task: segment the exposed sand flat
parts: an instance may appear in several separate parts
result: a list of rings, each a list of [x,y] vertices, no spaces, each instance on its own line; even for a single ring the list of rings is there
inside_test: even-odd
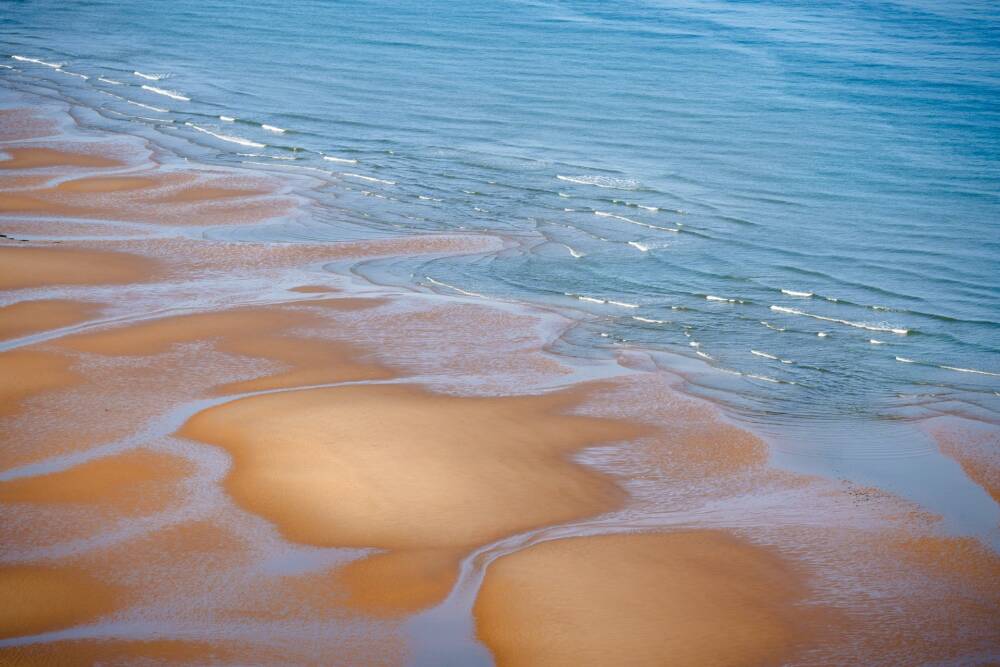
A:
[[[24,301],[0,308],[0,340],[13,339],[36,333],[80,323],[93,317],[102,309],[100,304],[57,299]]]
[[[148,280],[154,275],[158,264],[152,260],[119,252],[64,247],[10,246],[0,246],[0,289],[14,289],[58,285],[90,285],[123,284]]]
[[[788,564],[769,551],[717,531],[616,535],[562,539],[543,543],[498,559],[489,566],[475,606],[478,636],[491,648],[500,666],[574,666],[749,665],[780,664],[790,657],[795,646],[807,639],[802,610],[795,607],[805,596],[802,580]]]
[[[225,487],[241,505],[275,523],[289,540],[321,546],[373,547],[394,551],[418,551],[422,567],[397,557],[374,561],[358,576],[377,583],[378,562],[385,565],[382,579],[387,587],[411,588],[422,601],[432,598],[422,581],[406,581],[407,575],[423,579],[425,570],[439,584],[447,579],[441,572],[455,566],[455,553],[528,529],[599,513],[618,506],[624,495],[608,477],[567,460],[569,454],[588,445],[634,437],[640,428],[608,420],[562,414],[595,389],[566,391],[544,396],[493,398],[463,398],[435,394],[414,386],[391,385],[317,389],[246,398],[198,414],[184,426],[181,435],[224,447],[235,461]],[[358,584],[366,592],[356,601],[377,608],[410,603],[397,589],[378,596],[364,583]],[[440,598],[448,587],[434,585]]]
[[[109,157],[93,153],[81,153],[42,147],[5,147],[0,150],[10,156],[8,159],[0,159],[0,169],[7,170],[58,167],[83,167],[109,168],[125,166],[123,162]]]
[[[94,459],[68,469],[43,475],[19,478],[0,483],[0,502],[17,503],[87,505],[129,515],[144,514],[161,510],[176,498],[170,485],[191,473],[193,467],[183,459],[163,453],[146,450],[130,450],[120,454]]]
[[[77,569],[34,566],[0,566],[0,629],[0,639],[51,631],[94,620],[115,610],[118,595],[115,589],[99,582]]]
[[[996,501],[1000,504],[1000,433],[997,429],[989,428],[971,421],[954,418],[940,418],[930,423],[929,430],[943,452],[958,462],[969,477],[985,489]]]
[[[0,417],[18,412],[23,400],[35,395],[76,384],[84,379],[71,370],[72,359],[61,355],[43,352],[16,350],[0,353]]]
[[[365,359],[364,351],[348,343],[289,335],[296,328],[329,326],[329,321],[306,308],[268,307],[236,309],[222,312],[169,317],[68,337],[59,344],[73,350],[112,356],[145,356],[163,353],[176,344],[213,340],[218,351],[277,362],[284,370],[265,374],[253,379],[225,384],[217,388],[216,393],[229,394],[366,379],[392,378],[392,373],[375,362]],[[374,307],[381,303],[378,299],[341,298],[310,302],[313,307],[329,311],[348,311]]]

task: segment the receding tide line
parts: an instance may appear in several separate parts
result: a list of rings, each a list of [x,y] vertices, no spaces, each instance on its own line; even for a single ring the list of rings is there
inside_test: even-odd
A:
[[[432,278],[425,275],[425,279],[432,284],[450,289],[464,295],[482,298],[488,298],[484,295],[479,293],[468,291]]]
[[[639,305],[630,303],[607,299],[603,299],[589,296],[574,294],[568,292],[564,295],[575,298],[581,301],[593,303],[613,305],[631,309],[640,307]]]
[[[903,328],[896,328],[889,326],[870,324],[823,316],[809,313],[796,309],[775,305],[771,305],[769,310],[795,315],[809,317],[814,319],[842,324],[853,327],[873,331],[890,332],[899,335],[907,335],[910,330]]]

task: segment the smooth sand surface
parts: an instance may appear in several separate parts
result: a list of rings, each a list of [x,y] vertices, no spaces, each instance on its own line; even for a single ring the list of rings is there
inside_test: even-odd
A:
[[[1,151],[9,156],[7,160],[0,158],[0,169],[8,170],[38,168],[61,167],[84,167],[107,168],[120,167],[125,164],[119,160],[98,154],[74,152],[43,147],[4,147]]]
[[[0,289],[13,289],[60,285],[89,285],[124,284],[147,280],[154,274],[157,264],[152,260],[129,254],[119,252],[55,246],[20,246],[0,246]]]
[[[493,398],[466,398],[435,394],[415,386],[389,385],[306,390],[246,398],[195,415],[180,432],[183,436],[221,446],[233,456],[233,468],[226,481],[226,488],[242,506],[274,522],[289,540],[320,546],[374,547],[392,551],[418,552],[420,567],[399,558],[381,558],[355,571],[360,604],[387,611],[398,605],[409,606],[397,590],[387,594],[383,606],[370,587],[383,563],[383,586],[412,588],[421,602],[443,595],[454,576],[455,556],[463,550],[539,526],[567,521],[613,509],[624,499],[621,490],[606,476],[567,460],[571,453],[589,445],[635,437],[642,430],[617,421],[563,414],[590,393],[579,389],[541,396]],[[429,571],[433,596],[411,577]]]
[[[138,515],[162,510],[176,499],[176,492],[171,485],[191,473],[194,469],[186,460],[163,453],[146,450],[129,450],[120,454],[95,459],[61,471],[0,482],[0,503],[25,503],[97,506],[128,515]]]
[[[71,370],[72,359],[56,354],[21,350],[0,353],[0,417],[18,412],[24,399],[53,390],[68,387],[83,381],[83,378]]]
[[[781,664],[807,635],[801,622],[804,612],[794,607],[805,595],[801,578],[786,563],[771,552],[719,531],[687,532],[580,537],[545,542],[500,558],[489,566],[474,609],[478,635],[493,652],[502,667],[531,666],[677,666]]]
[[[110,613],[115,609],[117,593],[114,588],[98,582],[81,571],[73,569],[37,566],[5,566],[0,567],[0,639],[51,631],[94,620],[103,615]]]
[[[92,318],[100,312],[101,305],[61,299],[46,299],[48,300],[25,301],[19,302],[0,308],[0,340],[16,339],[31,334],[78,324]]]

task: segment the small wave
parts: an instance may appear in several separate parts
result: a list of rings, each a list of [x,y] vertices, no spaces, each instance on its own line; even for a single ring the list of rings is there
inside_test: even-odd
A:
[[[899,356],[895,356],[895,360],[898,362],[905,363],[916,363],[915,360]]]
[[[700,342],[693,341],[689,341],[689,346],[696,348],[700,347]]]
[[[137,71],[133,71],[133,75],[147,80],[156,81],[160,80],[168,76],[164,74],[150,74],[144,73]]]
[[[742,304],[747,302],[741,299],[729,298],[721,297],[713,295],[706,295],[705,298],[706,300],[719,302],[738,303]]]
[[[153,106],[131,100],[126,99],[125,101],[130,104],[146,109],[162,113],[167,113],[168,109]]]
[[[236,120],[235,118],[230,116],[221,115],[220,114],[219,119],[224,122],[234,123]]]
[[[60,69],[66,63],[53,63],[30,57],[18,55],[12,55],[11,58],[18,61],[25,62],[29,62],[45,66],[54,69]]]
[[[972,369],[959,367],[954,367],[945,365],[941,365],[940,368],[953,371],[960,372],[984,375],[996,377],[1000,377],[1000,373],[985,371],[976,369]]]
[[[560,191],[561,192],[557,192],[558,196],[562,198],[571,198],[571,195],[568,194]]]
[[[604,304],[613,305],[626,308],[638,308],[640,305],[630,303],[607,299],[592,297],[570,293],[566,293],[564,294],[582,301],[600,304]]]
[[[300,159],[293,156],[283,156],[254,153],[237,153],[237,156],[243,157],[264,158],[282,161],[294,161]]]
[[[98,77],[98,81],[99,81],[113,85],[124,85],[123,83],[115,80],[104,77]]]
[[[713,357],[712,357],[708,354],[700,350],[696,350],[696,355],[709,360],[713,360]]]
[[[750,374],[748,373],[744,375],[746,377],[773,383],[782,383],[782,381],[777,379],[762,375],[754,374]]]
[[[173,91],[156,87],[154,86],[143,84],[141,88],[150,92],[176,100],[183,101],[190,101],[190,98],[180,93]]]
[[[882,341],[875,339],[869,339],[869,343],[875,345],[879,345],[886,344]]]
[[[374,182],[389,185],[396,185],[396,182],[389,180],[382,179],[349,172],[343,172],[342,175],[346,177],[356,178],[362,180],[370,182]]]
[[[809,317],[814,319],[842,324],[856,328],[874,331],[890,332],[899,335],[908,335],[909,329],[893,327],[886,325],[880,325],[857,322],[842,319],[823,316],[809,313],[799,310],[771,304],[770,308],[772,311],[781,312],[794,315]]]
[[[628,245],[633,247],[643,252],[648,252],[650,249],[650,247],[644,244],[638,242],[632,241],[628,241]]]
[[[464,295],[482,298],[488,298],[484,295],[479,293],[468,291],[432,278],[425,275],[425,279],[432,284],[450,289]]]
[[[563,181],[577,184],[593,186],[612,189],[631,190],[638,188],[639,184],[637,180],[625,178],[617,178],[605,176],[589,175],[569,176],[557,174],[556,178]]]
[[[86,75],[69,71],[61,68],[56,68],[57,71],[64,74],[78,78],[84,79],[85,80],[89,80],[90,77]]]
[[[651,212],[656,212],[660,211],[660,208],[655,206],[651,206],[640,204],[636,204],[637,207]]]
[[[759,322],[766,327],[775,331],[784,332],[786,329],[783,327],[779,327],[772,324],[766,321]]]
[[[816,336],[817,335],[819,337],[827,337],[829,333],[825,332],[817,332]]]
[[[351,164],[357,164],[357,159],[342,158],[334,156],[327,155],[323,155],[322,158],[324,160],[338,163]]]
[[[775,355],[768,353],[756,350],[750,349],[751,354],[772,360],[777,361],[784,364],[793,364],[795,361],[783,359]]]
[[[784,294],[791,296],[798,297],[808,298],[813,296],[813,292],[798,291],[783,289],[779,290]]]
[[[444,200],[442,199],[424,195],[417,195],[418,199],[426,201],[443,202]]]
[[[263,130],[278,134],[283,134],[287,131],[285,129],[275,126],[267,124],[261,124],[261,127]]]
[[[667,324],[669,321],[660,320],[638,316],[633,316],[632,319],[642,322],[656,324]]]
[[[586,253],[581,252],[576,250],[567,244],[566,247],[573,258],[579,258],[584,257]]]
[[[628,223],[652,229],[677,233],[681,231],[679,228],[665,227],[639,221],[633,219],[608,212],[595,210],[594,213],[596,216],[616,219]]]
[[[220,134],[186,121],[185,125],[200,132],[207,134],[223,141],[245,146],[259,148],[265,148],[266,144],[261,143],[235,136]]]

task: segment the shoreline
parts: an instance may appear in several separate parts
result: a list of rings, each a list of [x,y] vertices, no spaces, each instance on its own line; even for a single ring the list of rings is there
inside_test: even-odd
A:
[[[224,243],[181,230],[267,223],[275,214],[272,206],[246,205],[262,195],[200,184],[199,178],[240,183],[239,175],[217,167],[179,183],[180,193],[150,202],[160,183],[148,175],[123,182],[119,167],[90,159],[87,169],[114,169],[114,176],[75,174],[86,185],[58,190],[18,181],[16,188],[35,190],[30,198],[4,193],[4,225],[46,232],[47,222],[10,216],[44,210],[46,217],[71,211],[55,228],[101,230],[86,219],[108,210],[107,196],[134,235],[128,239],[62,240],[61,246],[11,241],[0,246],[5,254],[29,251],[33,271],[43,261],[52,267],[28,285],[5,265],[5,285],[27,291],[25,301],[51,306],[56,332],[49,339],[34,330],[19,348],[2,352],[23,375],[51,367],[31,385],[3,387],[14,412],[3,426],[6,442],[1,480],[17,481],[11,525],[58,519],[62,511],[50,492],[66,485],[52,478],[129,452],[150,451],[184,460],[199,472],[163,466],[198,491],[200,512],[225,518],[198,525],[161,489],[169,510],[122,518],[123,503],[81,491],[71,511],[82,532],[98,537],[69,539],[57,529],[11,539],[5,563],[56,559],[97,572],[109,586],[126,570],[130,554],[143,554],[145,542],[177,555],[208,554],[216,577],[233,571],[259,533],[276,552],[280,576],[245,580],[232,607],[198,610],[215,622],[213,641],[225,645],[240,633],[226,615],[243,614],[262,624],[294,600],[323,628],[358,625],[373,632],[355,647],[373,664],[403,662],[420,642],[405,632],[406,618],[439,610],[491,570],[475,560],[526,564],[523,578],[571,562],[574,554],[539,546],[552,540],[596,540],[602,533],[672,536],[679,529],[722,530],[745,562],[785,562],[809,570],[808,583],[776,607],[786,609],[799,603],[828,608],[850,646],[832,632],[798,632],[808,642],[776,642],[762,660],[847,658],[849,650],[876,657],[887,629],[864,627],[867,574],[851,571],[877,555],[884,570],[903,557],[926,562],[927,553],[959,554],[958,574],[936,573],[933,564],[876,584],[902,592],[924,575],[935,579],[922,585],[928,600],[955,577],[952,608],[971,604],[968,591],[983,586],[996,553],[962,539],[939,536],[935,519],[906,501],[875,489],[859,497],[835,482],[770,468],[768,444],[725,419],[717,407],[679,394],[663,372],[644,368],[643,354],[625,351],[626,363],[559,359],[547,350],[564,326],[540,309],[371,286],[357,290],[358,275],[340,276],[316,268],[415,253],[465,253],[485,242],[474,237],[403,237],[312,246]],[[356,431],[358,446],[338,453],[324,444],[323,406],[337,396],[376,396],[360,424],[387,422],[387,441],[406,443],[414,431],[444,434],[412,443],[426,469],[406,462],[406,449],[349,464],[359,478],[337,484],[340,500],[323,487],[342,472],[313,464],[332,456],[340,466],[365,447],[370,425]],[[934,632],[953,638],[940,623],[948,610],[921,610],[916,591],[891,629],[898,637],[921,634],[924,650],[988,656],[990,644],[935,646]],[[123,638],[132,634],[127,621],[99,621],[109,615],[86,610],[71,623],[83,637]],[[285,448],[297,457],[252,466],[231,458],[236,450],[261,456],[255,433],[291,438]],[[433,507],[432,498],[474,471],[480,470],[478,488],[458,488],[444,505],[427,515],[425,530],[415,537],[405,517],[411,509]],[[303,530],[286,531],[281,516],[252,498],[272,485],[297,516],[310,517]],[[0,651],[60,653],[59,635],[0,639]],[[600,400],[581,397],[561,405],[557,416],[536,409],[560,393],[603,381]],[[532,459],[566,434],[602,419],[608,428],[581,440],[570,438],[555,458]],[[674,648],[652,629],[631,640],[654,662]],[[347,519],[325,515],[325,508],[359,503],[352,516],[362,527],[351,537],[331,529]],[[985,623],[998,591],[986,586],[966,614],[969,624]],[[130,593],[145,602],[123,604],[109,618],[153,607],[152,595],[166,591],[132,583]],[[612,540],[614,550],[641,560],[658,540]],[[477,423],[459,429],[467,405],[501,406],[514,393],[514,414],[491,406]],[[76,158],[29,156],[27,169],[75,169]],[[93,252],[139,253],[161,265],[96,261]],[[410,555],[399,559],[370,555],[343,565],[351,550],[379,548]],[[272,649],[293,635],[277,621],[259,644]],[[462,447],[469,441],[498,453],[477,462],[463,460]],[[184,427],[167,420],[158,430],[164,410],[191,405]],[[207,414],[234,415],[207,431],[189,425]],[[617,590],[641,599],[650,585],[620,580]],[[105,474],[127,489],[135,476],[114,465]],[[524,504],[514,502],[521,495],[562,488],[563,493]],[[467,631],[474,615],[449,621],[464,630],[458,644],[474,641]],[[84,410],[94,415],[127,405],[108,417],[71,423]],[[592,633],[605,622],[581,618],[577,632]],[[475,630],[498,655],[496,633]],[[296,481],[302,473],[318,479],[311,492]],[[241,493],[227,482],[250,470]],[[44,469],[45,462],[68,460],[62,473]],[[839,520],[840,541],[820,534]],[[364,519],[383,516],[381,538]],[[510,461],[534,462],[518,474],[509,472]],[[521,454],[503,453],[507,442],[526,444]],[[31,578],[15,579],[11,585],[31,593]],[[9,313],[10,327],[24,326],[22,312]],[[285,482],[260,471],[292,470]],[[184,642],[199,638],[182,626],[176,634]],[[564,512],[541,511],[574,497]],[[429,426],[412,415],[441,413]],[[137,561],[153,577],[161,563]],[[420,397],[393,393],[420,384]],[[525,609],[491,616],[526,619]],[[367,504],[398,499],[379,513]],[[129,527],[108,545],[100,536]],[[700,622],[710,628],[720,616],[709,614]],[[718,639],[698,647],[708,657]],[[386,485],[379,499],[364,490]],[[465,510],[441,524],[451,507]],[[246,526],[237,540],[231,534],[233,525]],[[95,312],[111,315],[90,327]],[[514,621],[479,621],[488,625],[510,626]],[[181,540],[167,539],[169,531],[187,533]],[[80,285],[67,288],[67,269]],[[653,563],[644,572],[660,583]],[[301,662],[316,662],[302,646]],[[394,655],[378,655],[382,641]],[[427,453],[457,438],[433,457]],[[173,212],[161,218],[154,214],[166,208]]]

